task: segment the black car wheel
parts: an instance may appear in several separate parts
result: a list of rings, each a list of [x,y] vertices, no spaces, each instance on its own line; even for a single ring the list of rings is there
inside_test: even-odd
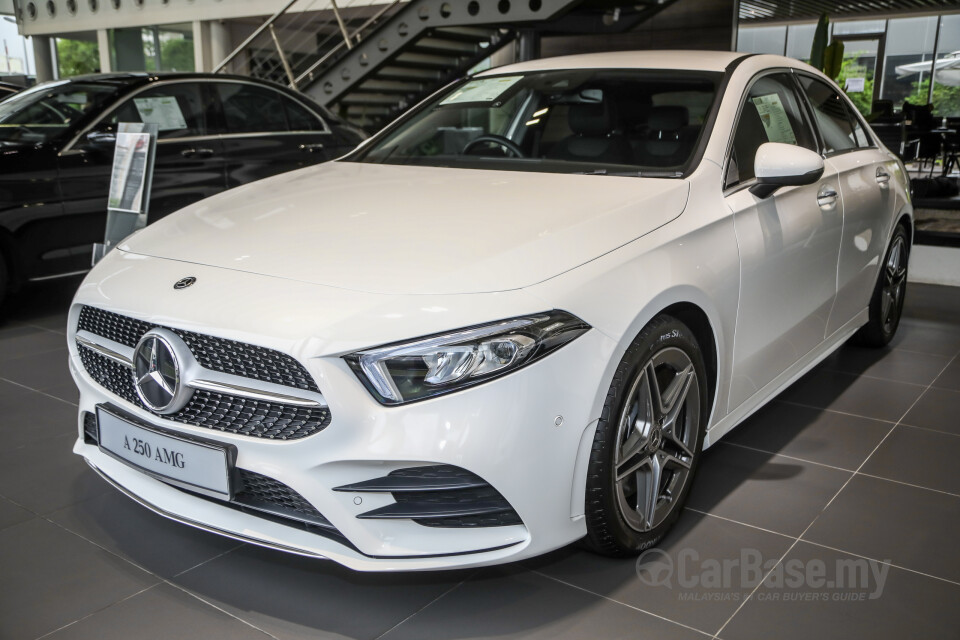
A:
[[[688,494],[701,450],[708,417],[708,399],[704,361],[694,335],[686,325],[672,317],[660,315],[645,327],[627,350],[619,365],[610,388],[595,435],[588,473],[586,495],[587,546],[603,555],[620,556],[636,554],[657,543],[677,519]]]
[[[882,347],[889,343],[896,333],[901,317],[906,292],[909,255],[909,237],[903,225],[898,225],[892,237],[881,268],[869,306],[869,321],[855,334],[856,342],[865,346]]]

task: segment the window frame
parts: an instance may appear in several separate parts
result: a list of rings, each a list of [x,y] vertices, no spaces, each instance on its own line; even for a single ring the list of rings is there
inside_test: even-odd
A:
[[[279,89],[270,85],[238,78],[198,77],[200,78],[179,78],[150,82],[129,91],[123,92],[108,106],[90,122],[80,129],[61,149],[60,155],[70,155],[84,153],[81,149],[75,148],[78,142],[88,133],[94,129],[103,121],[111,116],[121,106],[138,95],[152,88],[173,84],[194,83],[202,85],[219,82],[250,84],[255,86],[268,88],[295,101],[317,117],[324,127],[323,131],[297,131],[273,132],[273,135],[294,135],[317,134],[333,135],[333,131],[326,118],[309,105]],[[197,141],[238,137],[264,136],[266,132],[234,134],[220,133],[209,133],[203,136],[160,139],[156,140],[159,145],[175,142]],[[213,97],[217,100],[218,118],[222,118],[222,112],[219,108],[219,97],[214,93]]]
[[[791,84],[799,106],[804,123],[816,144],[818,148],[817,152],[822,155],[822,146],[819,131],[812,120],[812,114],[809,110],[805,96],[800,94],[800,87],[795,77],[794,69],[790,67],[776,67],[763,70],[751,77],[738,99],[736,116],[733,125],[730,129],[723,163],[721,169],[721,181],[723,196],[726,197],[756,184],[756,177],[728,185],[726,181],[732,155],[733,145],[740,122],[746,99],[756,83],[767,76],[785,74],[792,79]]]

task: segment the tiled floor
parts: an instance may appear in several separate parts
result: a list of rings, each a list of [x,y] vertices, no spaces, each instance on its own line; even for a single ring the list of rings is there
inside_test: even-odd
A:
[[[759,638],[960,638],[960,290],[911,284],[904,323],[890,350],[844,348],[704,455],[686,511],[660,548],[636,561],[604,559],[571,547],[523,564],[475,571],[397,575],[358,574],[336,566],[237,543],[167,521],[143,509],[102,483],[70,450],[74,435],[76,394],[65,368],[64,311],[76,281],[32,289],[11,302],[19,311],[0,322],[0,534],[0,638],[415,638]]]

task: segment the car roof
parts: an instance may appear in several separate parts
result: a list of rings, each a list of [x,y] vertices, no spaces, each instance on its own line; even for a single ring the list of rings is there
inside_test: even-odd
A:
[[[648,50],[593,53],[539,59],[503,66],[483,72],[479,76],[519,72],[550,70],[596,68],[661,69],[676,70],[724,71],[730,63],[749,54],[738,52],[715,51],[665,50]]]
[[[137,86],[160,80],[181,80],[202,79],[239,80],[278,87],[287,88],[282,85],[274,82],[251,77],[228,74],[188,72],[141,72],[131,71],[80,75],[71,77],[65,80],[72,82],[98,83],[125,86]]]

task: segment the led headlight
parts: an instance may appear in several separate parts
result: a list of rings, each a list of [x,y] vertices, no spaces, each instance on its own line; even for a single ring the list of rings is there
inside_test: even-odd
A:
[[[578,337],[590,328],[585,322],[566,312],[554,310],[549,312],[511,319],[361,351],[344,357],[368,389],[382,404],[393,405],[419,400],[472,386],[514,371],[543,357]]]

